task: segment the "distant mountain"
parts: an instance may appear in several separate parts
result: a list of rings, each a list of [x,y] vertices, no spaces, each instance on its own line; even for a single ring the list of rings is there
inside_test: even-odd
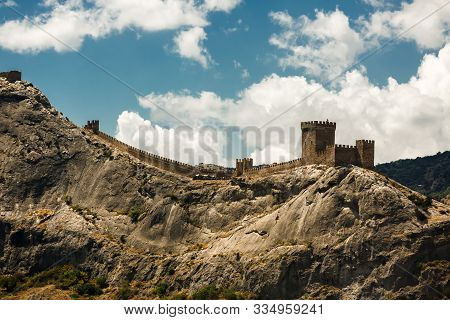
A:
[[[401,160],[383,164],[377,165],[376,170],[412,189],[433,197],[439,199],[441,199],[450,194],[450,150],[442,153],[440,152],[433,156],[421,157],[415,159]]]

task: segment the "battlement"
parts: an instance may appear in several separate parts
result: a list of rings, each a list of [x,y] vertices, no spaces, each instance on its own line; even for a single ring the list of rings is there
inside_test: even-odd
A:
[[[236,159],[236,166],[235,175],[238,176],[242,175],[245,172],[253,168],[253,159],[251,158],[245,158],[241,159]]]
[[[174,160],[154,154],[142,150],[124,143],[109,135],[100,131],[95,134],[116,148],[121,151],[125,152],[143,162],[167,171],[183,175],[190,176],[194,173],[194,166]]]
[[[354,149],[358,148],[356,146],[348,145],[336,144],[335,147],[339,149]]]
[[[372,140],[357,140],[355,145],[351,145],[335,144],[335,137],[336,123],[327,121],[310,121],[301,123],[302,135],[302,157],[306,164],[322,164],[343,166],[352,165],[361,166],[365,168],[373,168],[374,164],[374,148],[375,142]]]
[[[236,159],[236,163],[253,163],[253,159],[251,158],[245,158],[241,159]]]
[[[100,131],[99,120],[90,120],[92,121],[87,121],[87,124],[83,127],[86,129],[92,131],[92,132],[97,134]]]
[[[12,82],[21,81],[21,73],[20,71],[12,70],[13,71],[4,72],[0,72],[0,78],[7,78],[5,79],[9,82]]]
[[[229,179],[233,176],[248,176],[270,174],[310,164],[322,164],[332,166],[340,166],[355,165],[370,169],[374,167],[374,156],[375,144],[374,140],[356,140],[356,145],[351,145],[335,144],[335,137],[336,123],[327,121],[314,121],[302,122],[302,150],[303,156],[297,159],[285,162],[254,166],[252,158],[236,159],[236,168],[226,168],[218,170],[206,167],[200,168],[141,150],[135,147],[126,144],[100,131],[100,127],[99,120],[91,120],[83,127],[118,149],[125,152],[142,161],[158,168],[179,174],[192,177],[197,180],[212,180]]]
[[[365,168],[373,168],[374,166],[375,141],[373,140],[357,140],[356,143],[357,151],[360,163],[361,166]]]
[[[301,122],[301,128],[304,129],[321,127],[334,128],[336,128],[336,124],[335,122],[331,122],[327,120],[328,121],[311,121]]]
[[[366,140],[362,139],[360,140],[356,140],[356,143],[360,142],[358,143],[371,144],[375,144],[375,141],[373,140]]]
[[[273,163],[268,165],[264,165],[256,166],[244,172],[245,176],[252,176],[256,175],[261,176],[267,174],[271,174],[273,173],[295,168],[304,165],[304,163],[303,159],[299,158],[297,159],[292,160],[285,162],[277,163]]]

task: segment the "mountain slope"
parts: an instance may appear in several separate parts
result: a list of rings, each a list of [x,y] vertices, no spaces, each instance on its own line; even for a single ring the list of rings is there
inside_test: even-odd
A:
[[[400,160],[388,163],[377,165],[376,170],[401,183],[416,191],[432,196],[438,199],[445,198],[450,192],[450,151],[446,151],[432,156],[423,157],[419,157],[415,159]]]
[[[44,298],[67,296],[75,287],[48,279],[55,267],[71,264],[81,271],[63,271],[91,279],[105,278],[108,287],[97,298],[129,297],[136,298],[152,298],[160,296],[200,296],[216,285],[227,298],[230,291],[239,292],[245,297],[270,298],[443,298],[448,294],[450,245],[450,208],[411,190],[377,173],[356,167],[338,168],[316,165],[306,166],[266,176],[227,181],[196,181],[151,167],[108,145],[97,137],[75,126],[61,115],[36,88],[25,82],[8,83],[0,80],[0,272],[21,284],[1,294],[5,297]],[[30,287],[31,282],[43,288],[38,290]]]

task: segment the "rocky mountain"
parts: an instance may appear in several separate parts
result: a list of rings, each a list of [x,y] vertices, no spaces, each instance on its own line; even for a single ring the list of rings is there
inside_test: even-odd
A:
[[[420,192],[438,199],[443,199],[450,194],[450,151],[446,151],[432,156],[420,157],[413,159],[400,160],[388,163],[377,165],[376,170],[414,190]]]
[[[151,167],[112,147],[94,135],[81,129],[62,116],[40,91],[27,82],[9,83],[0,79],[0,278],[0,297],[25,299],[94,297],[100,299],[123,298],[281,298],[290,299],[305,298],[366,299],[427,298],[440,299],[449,297],[450,261],[450,207],[409,189],[378,173],[356,167],[332,167],[312,165],[265,176],[221,181],[198,181]]]

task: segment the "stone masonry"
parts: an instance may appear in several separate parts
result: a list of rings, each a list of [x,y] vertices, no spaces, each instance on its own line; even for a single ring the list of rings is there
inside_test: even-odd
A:
[[[0,78],[6,78],[7,81],[12,82],[21,81],[21,72],[19,71],[10,71],[8,72],[0,72]]]
[[[302,135],[302,158],[305,164],[324,164],[332,166],[341,166],[354,165],[369,169],[373,169],[374,165],[374,154],[375,142],[372,140],[356,140],[356,146],[335,144],[335,137],[336,123],[327,121],[310,121],[301,123]]]
[[[305,165],[314,164],[324,164],[330,166],[343,166],[354,165],[369,169],[373,169],[374,165],[374,152],[375,144],[373,140],[356,140],[356,145],[354,146],[335,144],[335,139],[336,123],[327,121],[310,121],[301,123],[302,135],[302,157],[297,159],[286,162],[268,165],[254,166],[252,158],[237,159],[235,169],[225,174],[217,175],[216,179],[220,180],[234,176],[255,176],[273,173]],[[200,178],[204,175],[209,180],[213,179],[210,172],[205,172],[190,165],[155,155],[149,153],[127,145],[108,135],[100,131],[99,120],[93,120],[87,122],[84,128],[90,131],[119,149],[128,153],[153,166],[179,174]]]

